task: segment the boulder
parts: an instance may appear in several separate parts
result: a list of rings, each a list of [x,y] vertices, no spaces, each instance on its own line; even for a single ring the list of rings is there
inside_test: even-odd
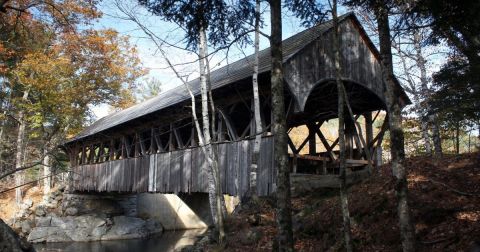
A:
[[[64,214],[64,215],[69,216],[76,216],[78,213],[79,212],[77,208],[73,207],[69,207],[65,209]]]
[[[72,241],[72,240],[63,229],[56,227],[35,227],[37,228],[33,228],[29,235],[27,239],[30,242],[36,243],[41,242],[59,242]]]
[[[113,219],[113,224],[107,232],[102,238],[102,240],[128,239],[133,238],[139,238],[147,236],[148,232],[146,228],[146,222],[142,219],[134,217],[120,216],[114,216]]]
[[[41,217],[42,217],[46,215],[46,211],[44,206],[42,205],[38,205],[35,209],[35,215]]]
[[[21,230],[23,234],[27,234],[31,231],[33,224],[34,224],[32,220],[27,219],[27,220],[22,221],[21,224]]]
[[[52,217],[50,216],[46,216],[48,217],[39,217],[35,218],[35,226],[38,227],[49,227],[51,225],[51,221]]]
[[[23,240],[7,225],[0,218],[0,250],[3,251],[15,252],[34,251],[33,247],[28,243]]]

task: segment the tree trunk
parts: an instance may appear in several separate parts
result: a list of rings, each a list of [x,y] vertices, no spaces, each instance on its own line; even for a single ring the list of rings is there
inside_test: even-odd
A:
[[[47,148],[45,147],[43,150],[43,156],[44,156],[42,161],[43,169],[43,178],[44,176],[43,184],[43,188],[44,200],[47,200],[47,197],[50,192],[51,186],[51,175],[52,171],[50,165],[50,157],[49,157]]]
[[[431,122],[432,122],[432,135],[434,146],[434,155],[437,160],[441,158],[442,158],[443,154],[441,139],[440,130],[438,119],[436,116],[433,115],[429,117]]]
[[[455,150],[457,155],[461,154],[460,153],[460,126],[458,122],[457,122],[455,126]]]
[[[276,191],[277,199],[276,213],[278,232],[278,251],[293,251],[293,238],[292,227],[290,189],[290,179],[288,163],[286,120],[284,94],[284,85],[282,61],[282,35],[281,0],[270,0],[271,18],[271,35],[270,39],[272,67],[271,72],[272,113],[273,117],[272,129],[275,137],[274,158],[277,171]]]
[[[208,93],[206,69],[205,60],[206,62],[206,49],[207,45],[206,40],[206,33],[203,26],[199,30],[199,54],[200,76],[202,110],[202,119],[203,133],[206,149],[206,156],[209,166],[209,194],[211,207],[219,236],[219,243],[222,245],[225,239],[224,218],[222,211],[222,200],[223,194],[221,193],[220,178],[218,168],[218,164],[214,149],[211,143],[210,125],[209,116],[209,108]]]
[[[1,121],[0,132],[0,173],[3,173],[4,171],[3,163],[4,165],[3,154],[4,151],[3,146],[3,138],[5,130],[5,128],[7,120],[7,114],[10,110],[11,104],[11,92],[8,92],[6,99],[6,101],[2,101],[2,105],[5,104],[5,107],[2,107],[3,111],[3,120]],[[6,88],[4,87],[3,87],[4,89]]]
[[[24,118],[25,116],[23,109],[20,109],[18,116],[18,120],[19,124],[17,136],[16,146],[16,150],[15,169],[19,169],[23,166],[24,146],[25,130],[26,126]],[[15,175],[15,180],[16,186],[22,185],[24,178],[24,171],[18,171]],[[21,187],[17,187],[15,191],[15,197],[17,205],[20,205],[22,200],[22,194]],[[28,100],[29,91],[27,90],[23,93],[22,102],[26,102],[27,98]]]
[[[253,71],[252,81],[254,102],[255,129],[255,134],[254,148],[252,157],[252,161],[250,173],[250,181],[249,196],[255,198],[257,193],[257,165],[259,157],[261,142],[262,125],[260,111],[259,89],[258,86],[258,70],[259,60],[258,56],[259,50],[259,33],[260,11],[260,0],[256,0],[255,19],[255,36],[254,45],[255,49]]]
[[[413,37],[413,41],[416,54],[416,63],[420,71],[421,95],[423,99],[430,97],[430,91],[428,87],[428,83],[426,67],[426,61],[423,56],[421,44],[421,36],[420,31],[416,30]],[[423,106],[418,103],[419,107],[418,111],[420,115],[422,136],[424,140],[425,144],[426,154],[428,155],[432,155],[432,151],[430,139],[428,132],[428,123],[429,119],[427,114],[431,112],[431,110],[428,101]]]
[[[210,66],[208,58],[208,46],[205,46],[205,56],[206,70],[207,86],[208,96],[211,112],[211,120],[210,125],[211,131],[210,131],[213,135],[210,142],[214,142],[217,141],[216,136],[217,135],[215,126],[216,124],[216,112],[215,105],[212,92],[211,83]],[[220,183],[220,178],[218,174],[218,190],[220,201],[222,212],[224,219],[227,215],[227,213],[225,201]],[[219,175],[218,160],[218,154],[216,148],[212,148],[212,156],[216,166],[217,166],[217,172]],[[206,34],[205,36],[205,42],[206,40]]]
[[[402,243],[403,251],[415,251],[415,234],[411,219],[410,209],[408,203],[408,185],[404,160],[405,156],[404,147],[404,134],[401,123],[402,119],[401,108],[396,91],[397,88],[394,81],[391,47],[391,38],[390,33],[388,9],[385,2],[377,1],[375,8],[375,15],[377,20],[379,35],[379,39],[382,69],[382,75],[385,86],[385,94],[387,109],[389,117],[389,124],[391,143],[391,147],[392,169],[396,179],[395,187],[398,203],[397,209],[399,220],[400,231],[402,239]]]
[[[344,93],[344,89],[341,75],[340,54],[339,50],[340,46],[339,31],[337,13],[337,1],[333,0],[332,10],[334,33],[333,47],[334,53],[334,60],[338,98],[338,126],[339,148],[339,154],[340,186],[340,200],[343,219],[344,237],[345,247],[347,252],[353,251],[351,240],[350,217],[348,203],[348,193],[346,181],[346,156],[345,149],[346,151],[345,136],[345,100],[346,96]]]

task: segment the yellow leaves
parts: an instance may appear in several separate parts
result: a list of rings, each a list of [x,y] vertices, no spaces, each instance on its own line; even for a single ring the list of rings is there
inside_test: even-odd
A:
[[[89,113],[89,105],[107,103],[118,108],[125,108],[134,104],[134,96],[131,89],[136,85],[137,78],[146,73],[141,66],[135,48],[131,47],[126,37],[119,36],[117,32],[113,30],[98,31],[94,30],[86,30],[79,33],[63,33],[58,42],[47,49],[39,50],[26,54],[22,61],[13,72],[20,84],[31,90],[30,104],[25,106],[30,116],[29,120],[32,126],[41,126],[42,122],[53,120],[57,123],[68,123],[70,129],[79,129]]]

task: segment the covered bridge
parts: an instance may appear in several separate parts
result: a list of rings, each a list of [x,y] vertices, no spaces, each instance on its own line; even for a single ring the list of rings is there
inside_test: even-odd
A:
[[[207,192],[207,166],[202,152],[198,147],[198,141],[192,119],[189,96],[184,85],[164,92],[144,102],[102,118],[64,144],[68,151],[73,172],[73,190],[81,192],[157,192],[162,193]],[[308,131],[303,142],[296,145],[289,140],[292,177],[303,174],[327,178],[327,186],[338,172],[337,154],[334,148],[339,140],[328,142],[320,127],[323,122],[337,117],[337,94],[335,82],[332,45],[332,22],[328,21],[283,40],[283,51],[287,128],[307,125]],[[223,192],[232,195],[243,195],[249,187],[249,174],[255,129],[252,88],[253,57],[252,55],[211,72],[211,78],[216,119],[215,146],[218,152]],[[353,13],[340,16],[342,75],[356,120],[361,117],[366,143],[362,143],[357,126],[353,120],[346,120],[348,172],[362,171],[368,160],[366,148],[372,154],[381,141],[386,124],[375,137],[371,125],[381,110],[385,110],[384,87],[382,79],[379,54]],[[275,191],[276,172],[273,160],[274,138],[271,133],[270,49],[259,52],[259,83],[262,121],[264,128],[258,172],[257,189],[259,195],[268,195]],[[196,95],[200,94],[199,79],[187,83]],[[399,85],[397,91],[403,105],[410,102]],[[318,140],[324,147],[316,149]],[[307,154],[302,151],[305,146],[309,146]]]

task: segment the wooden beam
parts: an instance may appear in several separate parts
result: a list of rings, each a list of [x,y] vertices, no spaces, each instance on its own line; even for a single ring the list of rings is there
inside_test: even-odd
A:
[[[317,156],[311,155],[292,154],[288,154],[291,156],[289,157],[294,157],[300,159],[310,160],[317,161],[330,161],[330,159],[326,157]]]
[[[173,151],[175,149],[173,141],[174,141],[173,129],[173,125],[171,122],[170,125],[169,135],[168,146],[168,151]]]
[[[311,155],[315,155],[316,153],[316,131],[315,127],[318,126],[314,123],[310,123],[306,125],[309,131],[308,139],[309,147],[309,154]]]
[[[225,113],[222,109],[218,109],[222,116],[227,127],[227,130],[231,140],[236,140],[238,139],[238,135],[234,126],[232,125],[231,120],[228,114]]]
[[[333,154],[333,149],[338,141],[340,139],[336,138],[338,139],[331,145],[330,146],[328,142],[322,133],[320,129],[321,128],[317,128],[316,132],[320,139],[326,150],[326,151],[332,160],[337,160],[337,157],[334,152]]]
[[[111,161],[115,159],[115,141],[114,139],[110,139],[109,152],[109,161]]]
[[[150,143],[149,154],[153,154],[156,153],[157,149],[157,147],[155,137],[155,131],[153,127],[152,127],[150,131]]]
[[[137,133],[137,140],[140,147],[140,151],[141,151],[140,155],[146,155],[146,151],[147,151],[144,140],[142,134]]]
[[[184,148],[184,146],[183,139],[182,139],[180,134],[177,129],[177,127],[176,129],[174,126],[173,131],[178,147],[180,148]]]
[[[292,150],[292,152],[297,153],[298,153],[296,149],[296,147],[290,138],[288,134],[287,133],[287,138],[288,144]]]
[[[310,138],[311,137],[307,136],[302,143],[297,149],[296,155],[297,154],[304,148],[304,147],[309,140]]]
[[[165,147],[164,147],[160,137],[156,131],[155,128],[152,128],[152,129],[154,132],[154,137],[157,148],[158,153],[159,152],[161,152],[165,151]]]

